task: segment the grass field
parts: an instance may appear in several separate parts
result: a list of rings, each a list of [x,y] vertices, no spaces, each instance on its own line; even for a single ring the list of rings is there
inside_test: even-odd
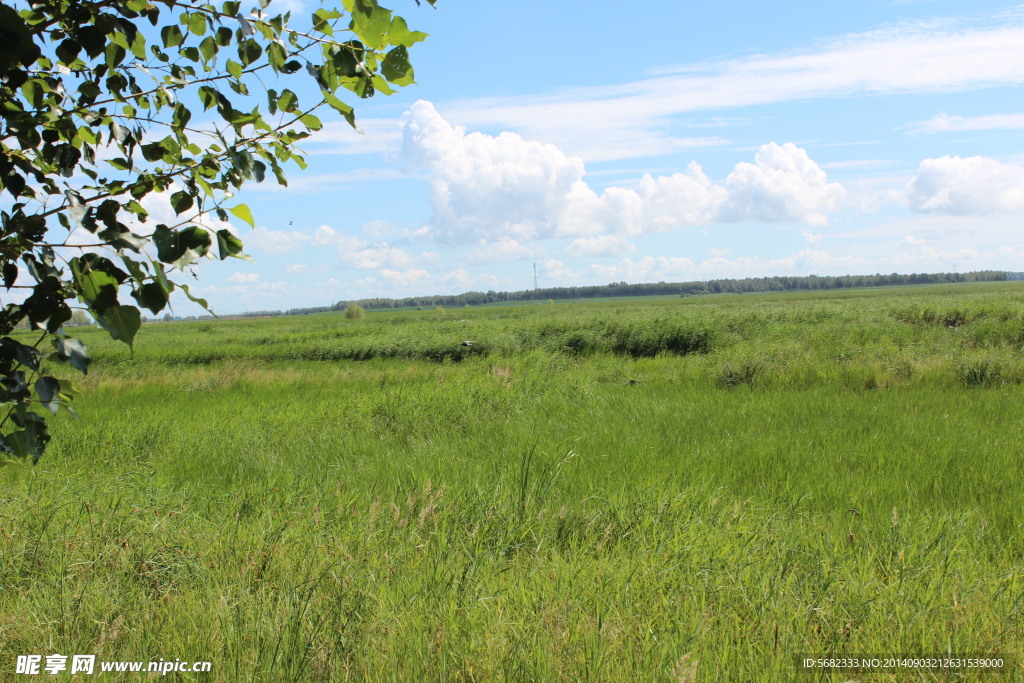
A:
[[[38,466],[0,467],[0,669],[11,672],[17,654],[81,653],[107,660],[210,660],[209,674],[170,674],[172,680],[887,680],[978,680],[977,672],[801,673],[797,655],[996,655],[1015,660],[1002,679],[1024,681],[1024,282],[823,292],[377,313],[355,321],[340,315],[145,325],[133,354],[92,329],[80,332],[96,359],[76,401],[81,420],[58,418],[51,447]]]

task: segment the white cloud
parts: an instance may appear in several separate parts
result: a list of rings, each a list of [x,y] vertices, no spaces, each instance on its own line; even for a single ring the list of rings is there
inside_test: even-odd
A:
[[[256,273],[247,273],[235,272],[228,277],[228,281],[237,284],[253,284],[259,282],[259,275]]]
[[[246,247],[269,253],[283,253],[294,250],[309,243],[310,235],[297,231],[281,231],[271,230],[262,226],[258,226],[242,238]]]
[[[1024,114],[1005,114],[987,115],[974,117],[952,116],[941,113],[931,119],[906,126],[910,131],[930,134],[946,132],[997,130],[1019,130],[1024,129]]]
[[[962,158],[957,155],[923,160],[915,176],[906,187],[905,198],[907,207],[916,212],[958,215],[982,215],[1015,212],[1024,209],[1024,167],[978,156]]]
[[[312,239],[313,246],[336,246],[339,254],[339,264],[344,267],[361,270],[394,269],[408,268],[418,260],[407,252],[386,242],[372,243],[350,234],[341,233],[326,225],[321,225],[314,232]],[[432,254],[424,254],[428,259],[437,257]]]
[[[512,132],[491,136],[450,125],[429,102],[419,101],[408,114],[403,152],[409,169],[423,169],[431,190],[433,213],[430,235],[440,243],[486,245],[506,240],[505,248],[532,240],[560,237],[592,237],[596,235],[636,235],[716,222],[760,221],[765,222],[795,221],[814,226],[825,225],[845,195],[842,185],[829,181],[826,174],[804,150],[791,143],[762,145],[752,163],[739,163],[722,184],[715,184],[694,161],[685,172],[655,177],[644,174],[636,188],[610,187],[598,195],[583,181],[585,169],[581,159],[569,156],[553,145],[529,141]],[[581,241],[573,249],[593,248],[598,243]],[[529,255],[521,248],[516,258]]]
[[[396,269],[407,268],[414,263],[415,259],[404,250],[382,243],[374,245],[364,243],[363,246],[352,249],[341,248],[340,257],[340,264],[346,267],[363,270],[374,270],[384,268]]]
[[[309,266],[305,264],[290,264],[285,267],[284,272],[287,274],[295,274],[309,272],[311,270]]]
[[[843,170],[847,169],[860,170],[870,170],[894,165],[896,162],[891,160],[871,159],[858,159],[852,160],[835,161],[821,164],[821,167],[827,169],[838,169]]]
[[[404,289],[428,287],[432,283],[433,277],[428,271],[421,269],[408,269],[404,271],[398,271],[391,269],[382,269],[379,274],[388,287],[394,289]]]
[[[565,263],[556,259],[546,259],[541,262],[541,267],[539,273],[539,280],[540,286],[560,286],[564,283],[576,283],[581,282],[581,276]]]
[[[366,244],[361,240],[349,235],[339,233],[327,225],[320,225],[315,230],[311,238],[313,246],[323,246],[336,245],[343,248],[348,247],[357,247]]]
[[[522,244],[516,240],[508,237],[500,237],[492,243],[482,239],[479,247],[466,256],[466,262],[472,264],[482,264],[504,262],[532,258],[536,258],[541,252],[536,248]]]
[[[590,237],[583,237],[575,240],[566,247],[566,255],[576,257],[593,257],[616,256],[635,252],[637,247],[619,235],[601,235]]]
[[[659,280],[672,281],[686,280],[692,275],[694,263],[691,259],[683,257],[646,256],[636,260],[625,258],[619,264],[608,266],[595,264],[591,266],[592,271],[599,277],[615,281],[620,280],[631,282],[639,282]]]
[[[609,87],[569,88],[550,95],[468,100],[445,109],[450,119],[466,126],[519,131],[525,138],[545,140],[590,161],[643,157],[678,152],[687,142],[669,134],[674,116],[681,114],[818,98],[840,98],[901,93],[960,92],[1001,85],[1024,84],[1024,24],[1019,16],[993,18],[988,25],[971,25],[955,20],[921,22],[839,37],[799,51],[689,64],[655,78]],[[703,144],[717,144],[704,138]]]
[[[725,181],[729,197],[719,216],[720,220],[740,221],[744,220],[769,221],[799,220],[813,226],[822,226],[828,224],[828,214],[836,210],[846,192],[840,184],[828,181],[826,173],[803,150],[791,143],[780,145],[771,143],[762,147],[755,155],[755,164],[743,162],[737,165]]]
[[[499,278],[490,273],[474,274],[462,268],[441,275],[440,281],[444,288],[455,291],[480,290],[498,289],[501,285]]]
[[[599,202],[590,202],[590,220],[603,224],[603,231],[636,235],[651,232],[659,232],[685,226],[716,222],[719,218],[721,210],[728,200],[728,190],[711,182],[697,162],[690,162],[687,172],[655,177],[644,174],[636,190],[616,187],[609,188],[602,193]]]
[[[383,238],[393,233],[394,229],[389,222],[382,219],[374,219],[363,224],[362,229],[364,233],[374,237]]]
[[[413,105],[406,122],[403,151],[409,168],[427,168],[434,214],[434,237],[443,242],[456,243],[475,242],[498,234],[518,240],[531,239],[556,233],[559,217],[566,208],[574,187],[582,184],[583,164],[581,159],[567,156],[553,145],[530,142],[513,133],[504,133],[494,137],[452,126],[428,102],[420,101]]]

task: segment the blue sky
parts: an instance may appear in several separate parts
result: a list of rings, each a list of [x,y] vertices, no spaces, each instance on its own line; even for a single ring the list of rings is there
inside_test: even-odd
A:
[[[392,7],[431,37],[411,50],[418,83],[395,95],[356,102],[362,136],[336,121],[304,145],[311,166],[289,172],[289,189],[264,182],[239,194],[255,213],[257,228],[240,230],[253,262],[203,263],[196,288],[218,313],[332,304],[340,299],[531,288],[536,262],[541,286],[758,276],[998,269],[1024,270],[1024,5],[995,2],[737,2],[708,3],[648,2],[633,9],[619,3],[543,2],[492,3],[440,0],[436,10],[404,2]],[[316,9],[308,0],[285,0],[293,11]]]

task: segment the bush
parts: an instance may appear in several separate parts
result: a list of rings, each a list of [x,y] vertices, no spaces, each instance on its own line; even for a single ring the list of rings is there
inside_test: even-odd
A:
[[[995,386],[1001,383],[1002,369],[1000,365],[987,359],[978,359],[961,363],[956,369],[957,378],[964,386],[971,387]]]
[[[350,304],[345,310],[344,314],[347,319],[359,319],[364,317],[366,311],[359,304]]]

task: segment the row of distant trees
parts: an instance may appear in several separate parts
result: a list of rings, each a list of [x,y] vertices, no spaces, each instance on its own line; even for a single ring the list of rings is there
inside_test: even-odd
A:
[[[1002,281],[1016,278],[1021,274],[1002,271],[978,271],[965,273],[930,273],[829,276],[786,276],[682,282],[667,282],[631,284],[623,281],[596,286],[552,287],[510,292],[502,291],[472,291],[454,295],[439,295],[403,298],[369,298],[347,301],[339,301],[330,306],[294,308],[285,311],[275,310],[250,311],[242,315],[249,317],[258,317],[305,314],[343,311],[355,303],[365,309],[457,307],[499,303],[526,302],[540,300],[572,300],[607,297],[653,296],[696,296],[712,294],[826,290],[902,285]]]

